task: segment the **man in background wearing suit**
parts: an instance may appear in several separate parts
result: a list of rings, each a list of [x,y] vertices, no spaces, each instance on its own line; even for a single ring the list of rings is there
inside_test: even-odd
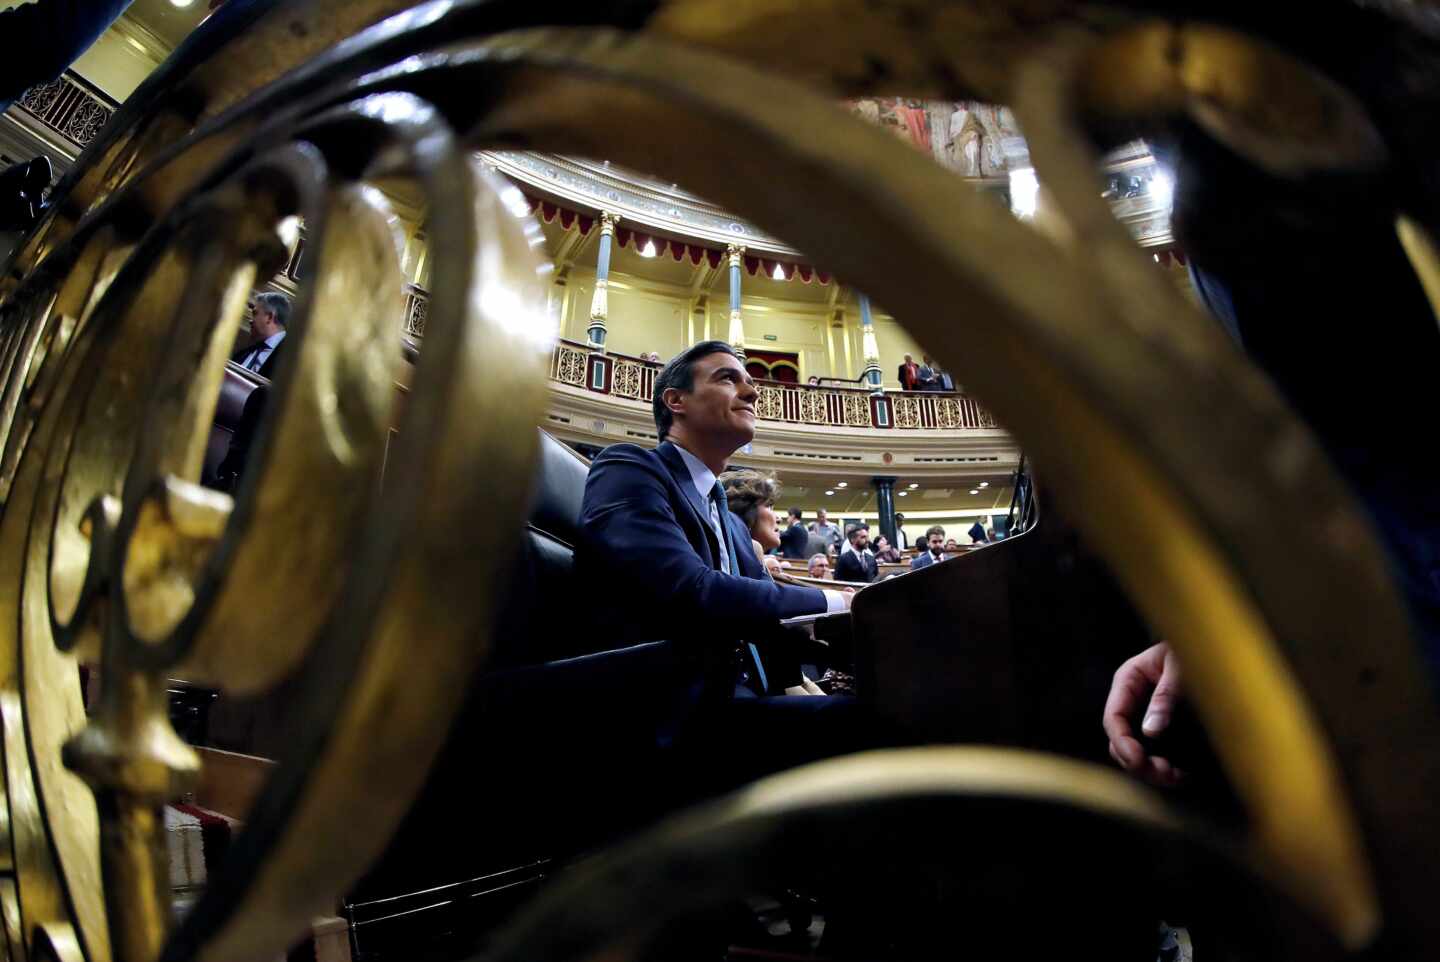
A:
[[[936,525],[926,531],[927,550],[918,553],[911,563],[911,570],[917,570],[939,562],[945,560],[944,548],[945,534],[943,527]]]
[[[840,553],[835,568],[835,580],[845,582],[871,583],[878,577],[878,566],[873,554],[869,549],[869,529],[862,525],[852,525],[847,530],[847,544]]]
[[[282,294],[273,292],[264,292],[255,295],[253,302],[250,329],[256,339],[249,345],[232,354],[231,360],[250,371],[268,379],[272,378],[282,355],[291,304],[290,298]]]
[[[802,513],[799,508],[793,507],[789,509],[789,526],[781,537],[783,557],[794,559],[802,559],[806,557],[806,550],[809,538],[809,533],[802,521]]]

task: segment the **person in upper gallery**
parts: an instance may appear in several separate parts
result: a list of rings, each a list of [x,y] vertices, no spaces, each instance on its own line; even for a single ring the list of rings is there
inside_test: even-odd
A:
[[[972,542],[977,544],[986,543],[990,540],[987,535],[986,528],[978,518],[966,532],[972,540]]]
[[[923,391],[933,391],[938,390],[938,377],[930,357],[924,355],[923,362],[919,368],[916,381],[917,385],[916,390]]]
[[[789,526],[781,536],[782,552],[784,557],[794,559],[803,559],[808,556],[806,549],[809,538],[809,533],[803,523],[801,510],[797,507],[793,507],[788,510]]]
[[[944,548],[945,532],[943,527],[936,525],[926,531],[927,549],[917,554],[911,563],[911,570],[918,570],[941,561],[945,560]]]
[[[808,565],[808,574],[810,578],[828,580],[832,578],[828,557],[823,553],[817,553],[810,558]]]
[[[907,353],[903,357],[903,363],[899,366],[897,377],[903,391],[913,391],[917,389],[919,374],[919,367],[914,361],[912,355]]]
[[[859,524],[849,526],[846,533],[847,541],[839,556],[835,569],[835,580],[845,582],[868,583],[873,582],[878,577],[878,563],[869,548],[869,531],[867,526]]]
[[[254,339],[251,344],[233,353],[231,360],[248,370],[268,379],[273,377],[279,362],[284,355],[284,344],[287,334],[287,326],[291,308],[291,301],[286,295],[274,292],[263,292],[255,295],[253,300],[250,327]]]
[[[651,451],[632,444],[615,444],[600,452],[590,467],[582,502],[576,558],[576,579],[593,590],[594,624],[608,626],[617,646],[662,639],[680,643],[676,682],[685,690],[722,692],[734,689],[736,652],[745,650],[746,639],[773,629],[782,618],[849,610],[849,593],[773,582],[749,546],[750,534],[731,511],[719,480],[730,455],[754,438],[756,389],[731,345],[714,340],[698,343],[670,361],[655,379],[652,406],[660,445]]]
[[[903,559],[899,550],[891,545],[886,537],[882,534],[877,537],[874,544],[874,554],[877,562],[892,563],[898,563]]]

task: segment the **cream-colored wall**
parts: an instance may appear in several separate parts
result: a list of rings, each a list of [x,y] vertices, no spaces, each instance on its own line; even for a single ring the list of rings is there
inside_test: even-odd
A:
[[[778,301],[746,301],[742,299],[747,349],[798,354],[801,379],[813,376],[847,376],[837,373],[831,366],[825,343],[826,323],[824,313],[805,309],[810,306],[791,305]],[[724,313],[728,327],[728,301]],[[766,340],[765,335],[772,335],[776,340]]]
[[[115,27],[111,27],[83,54],[75,61],[70,69],[117,101],[123,102],[146,77],[159,66],[161,60],[151,52],[140,49]]]

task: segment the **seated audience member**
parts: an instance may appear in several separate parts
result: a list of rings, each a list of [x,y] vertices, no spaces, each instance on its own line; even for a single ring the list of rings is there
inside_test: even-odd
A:
[[[771,579],[783,584],[799,584],[785,574],[778,558],[762,552],[779,546],[781,537],[778,533],[773,506],[779,495],[780,485],[772,476],[748,469],[725,471],[720,478],[731,510],[751,532],[753,548]],[[782,629],[782,633],[757,641],[770,686],[782,688],[786,694],[811,696],[825,694],[802,670],[801,661],[823,663],[825,657],[816,657],[812,637],[801,629]],[[786,632],[801,632],[797,636],[787,637]]]
[[[793,507],[788,510],[789,525],[781,537],[782,554],[785,558],[802,559],[808,556],[807,549],[809,533],[802,522],[802,512],[798,507]]]
[[[947,553],[958,551],[958,542],[954,539],[947,539],[944,548]]]
[[[927,549],[918,553],[911,563],[912,570],[918,570],[945,559],[944,548],[945,532],[942,526],[935,525],[926,531]]]
[[[986,527],[977,519],[968,530],[967,533],[974,543],[984,543],[990,540],[987,536]]]
[[[884,535],[876,537],[874,554],[877,562],[892,563],[898,563],[903,559],[899,550],[892,546]]]
[[[808,573],[811,578],[822,579],[831,579],[829,561],[825,554],[817,553],[810,558],[808,565]]]
[[[781,540],[772,508],[780,488],[774,477],[749,469],[733,469],[725,471],[719,478],[727,499],[729,510],[741,520],[750,534],[754,552],[763,565],[766,551],[780,546]]]
[[[267,379],[273,378],[275,370],[285,351],[286,330],[292,303],[287,296],[273,292],[263,292],[255,295],[250,322],[250,329],[254,339],[249,345],[233,353],[230,360]]]
[[[754,438],[756,388],[731,346],[707,340],[672,359],[656,377],[652,404],[660,445],[651,451],[630,443],[608,446],[591,464],[582,502],[575,567],[576,583],[587,586],[592,624],[604,627],[606,647],[631,650],[642,642],[664,642],[642,649],[657,680],[650,683],[669,720],[655,736],[665,744],[684,739],[691,746],[683,758],[705,760],[684,779],[666,779],[665,790],[684,794],[702,784],[712,789],[819,757],[853,750],[870,736],[855,725],[854,709],[827,698],[735,698],[737,681],[747,662],[759,653],[750,640],[773,632],[782,618],[848,610],[850,593],[774,582],[749,546],[750,534],[731,512],[718,479],[730,455]]]
[[[847,530],[847,543],[840,553],[835,570],[835,580],[849,582],[869,583],[874,581],[878,575],[878,565],[868,543],[869,533],[865,525],[852,525]]]

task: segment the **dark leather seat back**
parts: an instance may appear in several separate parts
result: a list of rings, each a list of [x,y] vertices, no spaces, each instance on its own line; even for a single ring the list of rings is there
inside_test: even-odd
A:
[[[581,622],[555,617],[567,600],[577,598],[574,580],[574,551],[579,532],[579,520],[589,463],[563,443],[541,431],[540,452],[530,511],[522,533],[518,554],[509,573],[511,585],[487,665],[490,670],[535,664],[588,652],[583,639],[591,634]]]

